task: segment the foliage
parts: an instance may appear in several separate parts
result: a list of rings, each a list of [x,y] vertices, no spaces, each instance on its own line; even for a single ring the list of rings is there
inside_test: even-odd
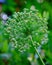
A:
[[[49,13],[49,20],[48,21],[49,25],[48,23],[49,29],[52,29],[52,1],[50,0],[51,1],[47,0],[32,0],[34,1],[30,0],[24,0],[26,1],[22,0],[22,2],[24,2],[23,6],[20,8],[22,9],[26,7],[27,8],[32,8],[30,7],[34,8],[31,6],[33,6],[37,9],[38,9],[40,13],[41,11],[41,13],[45,11],[48,11]]]
[[[46,33],[48,33],[47,28],[47,17],[46,19],[47,15],[46,17],[43,15],[43,18],[40,13],[35,10],[35,11],[30,10],[30,11],[27,9],[26,9],[22,12],[18,12],[13,14],[12,18],[9,18],[5,26],[5,35],[4,33],[5,37],[7,34],[9,37],[8,36],[9,40],[9,44],[10,44],[15,48],[17,48],[20,52],[21,50],[21,52],[26,50],[27,49],[31,48],[32,44],[31,46],[31,41],[30,37],[32,37],[34,44],[33,45],[35,46],[41,44],[47,43],[48,37],[47,39],[48,34]],[[43,20],[44,20],[44,21],[43,22]]]
[[[3,5],[3,11],[9,15],[11,15],[16,9],[16,4],[14,0],[6,0],[6,1]]]
[[[41,45],[45,43],[47,43],[48,39],[48,33],[47,28],[48,30],[47,23],[48,25],[47,21],[48,17],[48,13],[44,12],[43,15],[43,17],[39,12],[39,11],[35,9],[36,10],[30,10],[25,8],[23,11],[24,12],[16,12],[18,13],[15,12],[10,19],[10,16],[5,24],[4,25],[1,21],[0,26],[1,24],[0,31],[1,31],[0,34],[1,35],[0,38],[0,45],[2,45],[0,49],[1,53],[4,53],[2,52],[7,53],[11,52],[10,56],[9,54],[9,59],[11,54],[12,54],[12,59],[11,60],[7,60],[11,62],[14,64],[19,64],[18,63],[18,62],[15,61],[20,60],[18,61],[20,62],[23,60],[20,61],[21,60],[17,58],[19,57],[17,56],[18,52],[21,53],[26,52],[30,52],[32,50],[36,50],[37,54],[40,56],[38,52],[36,48]],[[44,65],[43,61],[42,61],[41,56],[40,58],[41,60],[43,64]],[[13,59],[15,59],[14,63],[13,62]],[[46,17],[45,15],[46,13]]]

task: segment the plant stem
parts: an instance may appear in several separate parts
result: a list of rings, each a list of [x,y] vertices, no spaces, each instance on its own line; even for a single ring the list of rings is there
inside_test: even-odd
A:
[[[34,43],[32,39],[32,36],[30,36],[31,42],[32,42],[32,46],[33,46],[40,59],[43,65],[45,65],[45,64],[38,51],[36,47],[36,46],[33,45]]]
[[[45,65],[45,64],[42,59],[36,47],[33,48],[36,50],[36,51],[43,65]]]

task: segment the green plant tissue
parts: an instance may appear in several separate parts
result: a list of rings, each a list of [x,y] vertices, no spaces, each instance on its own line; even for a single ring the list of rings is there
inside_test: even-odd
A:
[[[47,28],[48,21],[47,23],[48,16],[45,17],[44,15],[48,14],[44,12],[44,13],[42,16],[40,12],[39,14],[39,11],[35,9],[35,10],[26,9],[26,8],[22,11],[24,12],[15,12],[10,19],[10,17],[9,17],[6,23],[4,28],[5,34],[3,35],[7,36],[8,34],[9,44],[11,44],[11,47],[15,49],[17,48],[19,52],[20,51],[21,52],[31,49],[32,45],[30,44],[33,44],[33,46],[38,46],[42,44],[47,43],[48,39],[48,30],[47,32],[48,26]],[[32,37],[33,43],[31,41],[30,37]]]

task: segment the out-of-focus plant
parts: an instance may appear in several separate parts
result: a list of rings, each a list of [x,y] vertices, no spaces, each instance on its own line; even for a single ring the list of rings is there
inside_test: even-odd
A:
[[[41,62],[42,60],[43,65],[45,65],[42,59],[37,50],[37,47],[42,44],[47,43],[48,39],[48,33],[47,29],[48,29],[47,25],[48,13],[46,14],[45,11],[43,15],[43,16],[39,13],[40,12],[35,9],[36,10],[32,10],[24,9],[24,11],[22,12],[16,12],[18,13],[15,12],[12,16],[12,18],[9,18],[5,25],[4,26],[4,31],[3,29],[4,33],[3,33],[5,38],[7,38],[9,46],[11,47],[10,50],[17,50],[21,53],[22,51],[22,53],[26,51],[27,52],[31,52],[29,51],[33,48],[37,53],[40,58]],[[45,17],[45,13],[46,15],[46,16]]]
[[[49,30],[52,29],[52,1],[51,3],[46,1],[42,4],[42,11],[44,11],[44,10],[49,12],[49,19],[48,21],[49,25],[48,23]],[[46,4],[47,4],[47,5],[46,6]]]
[[[16,10],[16,4],[14,0],[5,0],[5,3],[3,5],[3,11],[10,15]]]
[[[8,47],[6,46],[8,46],[8,42],[6,38],[4,36],[4,26],[2,21],[0,21],[0,51],[1,53],[6,52],[8,51]],[[2,52],[1,50],[2,48]]]
[[[25,12],[16,12],[18,13],[15,12],[12,17],[13,18],[9,18],[6,24],[5,31],[5,35],[9,35],[9,43],[14,44],[14,47],[19,48],[20,51],[20,47],[21,49],[21,51],[24,50],[26,50],[26,45],[28,50],[31,46],[31,40],[30,38],[31,36],[34,42],[33,46],[34,45],[38,44],[36,45],[41,44],[43,44],[43,42],[46,43],[48,39],[47,38],[47,32],[48,34],[47,29],[47,21],[46,23],[47,19],[46,17],[48,16],[45,17],[45,13],[43,14],[43,18],[40,13],[35,10],[36,11],[31,11],[33,10],[29,11],[27,8],[26,10],[23,11]],[[23,47],[21,48],[21,45]],[[16,44],[17,44],[17,45],[16,46]],[[19,47],[19,45],[20,45],[20,46]]]
[[[37,9],[42,13],[43,11],[48,11],[49,12],[49,21],[48,22],[49,23],[48,26],[49,26],[49,29],[52,29],[52,1],[50,0],[50,1],[49,0],[34,0],[32,1],[32,0],[22,0],[23,3],[20,8],[21,8],[21,10],[25,7],[27,8],[30,8],[31,6],[33,6]],[[20,3],[21,1],[18,0]],[[47,5],[46,5],[47,4]],[[32,8],[33,8],[33,7]]]

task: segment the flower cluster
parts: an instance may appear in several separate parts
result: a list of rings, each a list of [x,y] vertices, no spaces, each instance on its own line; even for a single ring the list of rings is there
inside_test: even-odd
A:
[[[18,51],[22,52],[30,49],[31,49],[32,45],[35,46],[39,46],[41,44],[47,43],[48,39],[48,33],[47,28],[48,30],[47,23],[47,17],[42,16],[39,12],[39,11],[36,10],[36,9],[32,11],[33,10],[25,9],[24,8],[23,12],[15,12],[12,16],[12,17],[8,19],[7,23],[5,25],[5,30],[4,28],[5,32],[5,36],[8,35],[9,40],[9,44],[11,44],[11,45],[15,50],[17,47]],[[29,37],[32,37],[33,43],[31,42],[31,38]]]

